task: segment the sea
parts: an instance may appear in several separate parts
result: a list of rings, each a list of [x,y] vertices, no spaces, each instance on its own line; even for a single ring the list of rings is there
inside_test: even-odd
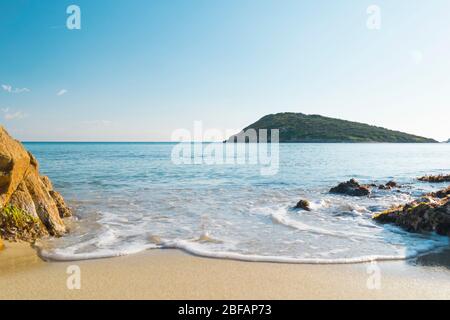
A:
[[[147,250],[176,248],[195,255],[215,258],[286,263],[326,264],[408,259],[447,247],[450,239],[433,233],[424,234],[410,233],[392,225],[379,224],[372,219],[373,215],[394,205],[407,203],[425,193],[444,188],[448,184],[431,184],[418,181],[417,176],[450,172],[450,144],[344,144],[287,144],[281,143],[273,154],[276,166],[269,174],[260,169],[265,165],[252,161],[205,161],[205,155],[194,153],[183,156],[190,161],[175,161],[174,150],[181,145],[170,143],[52,143],[29,142],[24,145],[39,161],[42,174],[48,175],[74,211],[74,218],[66,220],[70,233],[60,238],[46,238],[37,243],[40,255],[46,260],[65,261],[102,258],[134,254]],[[390,190],[374,190],[369,197],[353,197],[328,193],[330,188],[353,177],[362,183],[383,184],[394,179],[402,188]],[[311,212],[293,208],[301,198],[311,202]],[[213,146],[219,149],[225,145],[220,143]]]

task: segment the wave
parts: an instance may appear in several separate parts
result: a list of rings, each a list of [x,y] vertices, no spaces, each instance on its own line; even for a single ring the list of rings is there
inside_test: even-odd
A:
[[[284,256],[263,255],[245,254],[233,252],[215,251],[206,250],[200,245],[184,240],[165,242],[164,248],[180,249],[191,254],[204,257],[253,262],[283,263],[294,264],[346,264],[363,263],[375,261],[393,261],[413,258],[437,248],[435,244],[424,245],[403,255],[373,255],[359,256],[348,258],[300,258]]]
[[[279,209],[271,214],[271,217],[274,222],[296,229],[300,231],[304,231],[321,235],[326,235],[335,237],[346,238],[352,237],[369,238],[373,237],[358,233],[346,232],[333,231],[319,227],[312,226],[291,218],[288,215],[286,209]]]
[[[58,261],[62,262],[67,261],[75,261],[88,260],[110,258],[135,254],[151,249],[158,249],[163,247],[155,244],[147,244],[145,245],[135,246],[131,246],[128,248],[124,248],[116,250],[99,250],[91,252],[83,252],[77,253],[72,250],[58,249],[50,250],[41,248],[38,246],[36,247],[38,255],[43,259],[47,261]]]
[[[68,250],[56,249],[51,251],[38,248],[38,255],[45,260],[56,261],[73,261],[97,259],[109,258],[130,255],[153,249],[177,249],[200,257],[253,262],[281,263],[294,264],[345,264],[364,263],[376,261],[394,261],[411,259],[438,249],[449,246],[449,240],[444,237],[436,236],[434,240],[430,239],[412,249],[407,250],[407,253],[392,255],[375,254],[341,258],[312,258],[285,256],[246,254],[232,251],[208,250],[206,245],[201,241],[202,237],[191,241],[187,240],[162,240],[157,244],[152,243],[144,245],[131,245],[127,248],[123,248],[116,251],[110,250],[101,250],[93,252],[81,253],[77,253],[72,250]],[[329,252],[323,252],[323,256],[332,253],[338,253],[345,250],[334,249]]]
[[[346,264],[410,259],[449,245],[449,238],[430,234],[412,234],[392,225],[379,226],[371,220],[370,203],[353,204],[352,200],[328,198],[312,202],[312,212],[295,211],[278,203],[252,204],[249,211],[252,215],[235,215],[246,220],[232,220],[232,216],[224,218],[213,223],[201,219],[201,228],[198,220],[189,220],[191,224],[182,226],[159,220],[160,214],[155,213],[147,226],[141,217],[132,223],[127,220],[125,225],[122,216],[108,212],[102,212],[100,228],[95,230],[83,229],[79,236],[68,235],[69,240],[50,240],[51,247],[37,243],[36,247],[41,258],[52,261],[71,261],[108,258],[134,254],[153,249],[178,249],[197,256],[244,261],[301,264]],[[345,208],[362,214],[346,217],[336,216],[335,212],[341,212]],[[272,236],[273,231],[274,238],[267,242],[267,235]],[[259,222],[257,227],[253,222]]]
[[[104,252],[99,251],[87,253],[70,253],[59,250],[50,251],[37,249],[39,256],[45,260],[50,261],[57,261],[64,262],[99,259],[110,258],[129,255],[138,253],[152,249],[178,249],[200,257],[253,262],[282,263],[295,264],[345,264],[364,263],[376,261],[391,261],[404,260],[414,258],[437,248],[433,246],[424,247],[420,250],[411,251],[407,254],[403,255],[373,255],[359,256],[347,258],[300,258],[283,256],[244,254],[235,252],[217,251],[206,250],[200,245],[184,240],[179,240],[175,241],[170,241],[160,246],[154,245],[150,245],[135,249]]]

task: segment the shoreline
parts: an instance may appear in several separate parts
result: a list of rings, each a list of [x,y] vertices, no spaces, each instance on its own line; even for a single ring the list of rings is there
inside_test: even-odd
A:
[[[450,250],[440,253],[431,253],[421,258],[415,263],[408,261],[379,262],[374,265],[369,263],[326,265],[292,264],[261,262],[248,262],[195,256],[176,249],[153,249],[137,254],[112,258],[66,262],[45,262],[29,244],[4,242],[6,247],[0,254],[0,299],[226,299],[409,299],[450,299]],[[81,272],[81,290],[69,290],[66,283],[69,276],[67,268],[74,265],[79,267]],[[379,268],[379,289],[375,288],[369,289],[374,273]]]

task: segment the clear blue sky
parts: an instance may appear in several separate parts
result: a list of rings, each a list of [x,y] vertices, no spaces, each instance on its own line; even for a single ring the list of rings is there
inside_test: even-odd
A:
[[[450,138],[450,1],[446,0],[373,0],[315,1],[285,0],[173,0],[169,1],[131,0],[127,1],[75,0],[68,1],[40,0],[2,0],[0,4],[0,99],[0,121],[18,138],[24,140],[170,140],[171,133],[178,128],[193,128],[193,120],[201,120],[206,128],[239,129],[266,114],[287,111],[319,114],[378,125],[441,140]],[[66,7],[75,3],[81,7],[81,30],[67,30],[66,25]],[[367,7],[376,3],[381,9],[381,31],[370,30],[366,27]]]

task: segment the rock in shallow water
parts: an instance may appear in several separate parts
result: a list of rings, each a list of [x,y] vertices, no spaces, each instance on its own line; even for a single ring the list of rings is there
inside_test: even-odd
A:
[[[399,188],[400,186],[394,181],[390,181],[385,184],[380,185],[379,184],[378,189],[383,190],[390,190],[394,188]]]
[[[368,186],[359,184],[355,179],[354,179],[349,180],[349,181],[341,183],[337,186],[333,188],[330,189],[330,193],[343,194],[351,196],[366,196],[370,194],[370,189]]]
[[[310,204],[308,200],[303,200],[303,199],[299,201],[295,207],[295,209],[302,209],[307,211],[311,211],[311,209]]]
[[[383,223],[393,223],[409,231],[416,232],[435,232],[441,235],[450,236],[450,187],[427,195],[405,205],[397,206],[376,215],[372,218]]]
[[[432,175],[420,177],[418,179],[419,181],[435,183],[446,182],[450,182],[450,174],[446,174],[448,175]]]
[[[307,200],[303,200],[303,199],[299,201],[295,207],[297,209],[302,209],[307,211],[311,211],[310,204],[311,203]]]
[[[55,236],[60,236],[65,233],[66,229],[61,217],[66,217],[72,214],[60,194],[54,191],[49,179],[39,175],[38,162],[31,153],[27,152],[20,142],[14,140],[0,125],[0,236],[9,240],[18,240],[33,241],[37,238],[49,234]]]
[[[392,188],[399,187],[398,183],[392,180],[390,181],[385,184],[387,187]]]

